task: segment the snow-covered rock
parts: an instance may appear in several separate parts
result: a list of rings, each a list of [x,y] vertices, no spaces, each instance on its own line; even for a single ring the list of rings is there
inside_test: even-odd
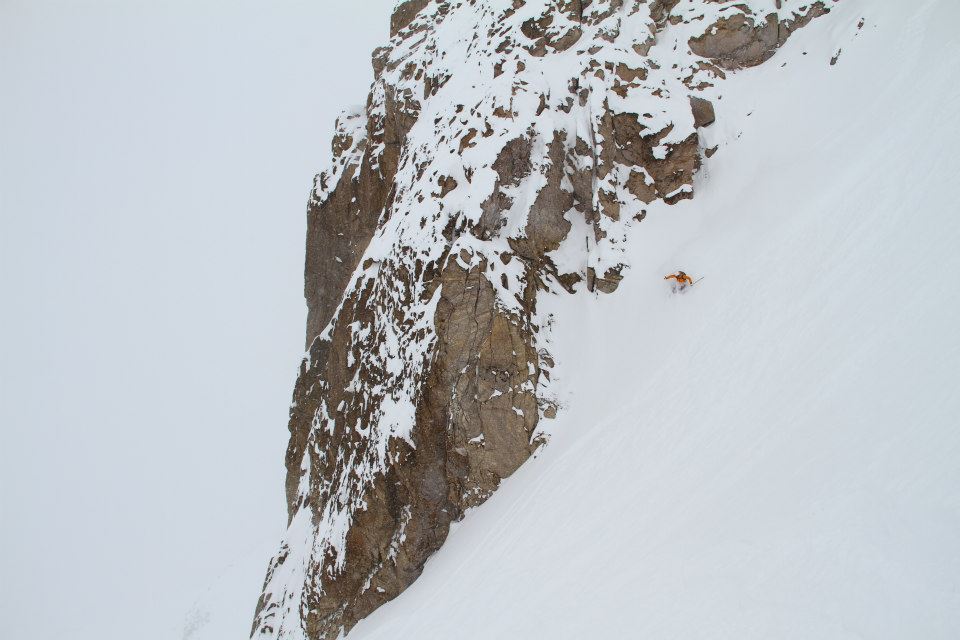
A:
[[[549,438],[543,420],[558,414],[551,378],[550,319],[537,302],[544,293],[615,292],[628,274],[627,243],[653,203],[674,204],[693,197],[695,177],[709,148],[698,129],[712,124],[728,73],[769,60],[796,29],[829,12],[836,2],[672,0],[489,0],[409,0],[400,4],[392,19],[390,44],[374,52],[375,81],[365,108],[346,111],[338,123],[330,168],[317,177],[309,208],[306,271],[308,353],[294,391],[287,459],[288,534],[269,568],[254,623],[254,638],[332,640],[411,585],[466,511],[481,504]]]

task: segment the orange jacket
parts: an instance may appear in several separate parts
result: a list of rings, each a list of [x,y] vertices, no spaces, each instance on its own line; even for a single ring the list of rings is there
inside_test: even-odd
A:
[[[689,276],[681,271],[676,274],[672,274],[664,277],[665,280],[672,279],[676,280],[679,284],[691,285],[694,283],[693,279]]]

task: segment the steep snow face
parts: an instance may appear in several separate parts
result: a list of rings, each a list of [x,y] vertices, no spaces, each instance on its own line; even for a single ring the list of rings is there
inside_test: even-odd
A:
[[[542,418],[556,415],[548,326],[560,317],[544,315],[537,305],[541,293],[615,292],[631,264],[627,254],[647,212],[692,198],[702,150],[711,156],[718,147],[696,129],[711,124],[729,72],[768,61],[796,29],[829,12],[834,2],[663,0],[447,2],[407,0],[395,12],[391,44],[374,55],[376,79],[365,111],[347,112],[337,126],[332,167],[317,178],[310,209],[306,283],[309,351],[294,393],[287,458],[288,536],[270,566],[254,625],[255,637],[334,638],[409,586],[466,510],[482,504],[547,438]]]
[[[541,312],[553,314],[554,382],[564,404],[549,444],[455,530],[410,590],[357,626],[350,638],[373,640],[392,638],[954,638],[960,625],[960,393],[960,289],[953,283],[960,275],[959,161],[960,53],[955,34],[960,8],[947,0],[903,4],[844,0],[830,17],[799,33],[768,65],[737,74],[717,91],[717,125],[702,133],[707,145],[721,148],[698,175],[695,198],[673,208],[655,203],[624,244],[630,274],[611,296],[542,297]],[[679,267],[706,279],[684,295],[670,295],[661,276]]]

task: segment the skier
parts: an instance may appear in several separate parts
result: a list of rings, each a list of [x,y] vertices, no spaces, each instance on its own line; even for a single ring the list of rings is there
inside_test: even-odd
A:
[[[695,283],[692,278],[682,271],[679,271],[675,274],[671,274],[664,277],[665,281],[672,279],[676,281],[673,287],[673,291],[683,291],[687,286],[691,286]]]

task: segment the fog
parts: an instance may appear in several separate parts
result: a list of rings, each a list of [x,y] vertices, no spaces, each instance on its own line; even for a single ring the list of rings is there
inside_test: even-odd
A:
[[[0,0],[0,270],[2,334],[0,357],[0,612],[4,637],[36,640],[215,637],[212,630],[248,629],[268,557],[278,543],[285,523],[282,481],[287,409],[302,349],[305,309],[302,297],[304,209],[312,177],[325,163],[334,118],[340,109],[364,101],[371,78],[370,51],[386,39],[391,0],[295,1]]]

